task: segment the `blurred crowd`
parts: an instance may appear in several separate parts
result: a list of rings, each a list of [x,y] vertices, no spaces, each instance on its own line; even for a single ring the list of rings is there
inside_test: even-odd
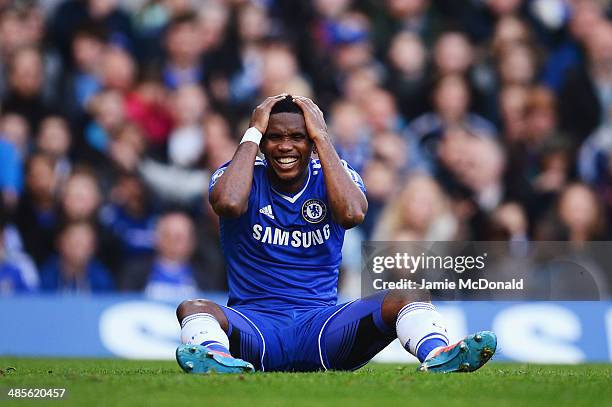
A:
[[[0,0],[0,186],[2,209],[0,225],[0,292],[145,292],[154,297],[186,297],[199,290],[225,290],[225,272],[219,244],[218,219],[208,204],[207,187],[211,172],[231,158],[254,107],[266,96],[284,92],[311,97],[321,106],[338,151],[362,176],[368,190],[369,212],[365,223],[347,236],[347,251],[360,240],[565,240],[577,243],[609,239],[612,228],[612,29],[610,0],[53,0]]]

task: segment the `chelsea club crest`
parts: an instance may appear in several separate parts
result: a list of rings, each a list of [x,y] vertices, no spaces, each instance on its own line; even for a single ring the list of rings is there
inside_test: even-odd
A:
[[[325,219],[327,212],[327,208],[324,202],[318,199],[309,199],[304,202],[301,210],[303,218],[310,223],[318,223]]]

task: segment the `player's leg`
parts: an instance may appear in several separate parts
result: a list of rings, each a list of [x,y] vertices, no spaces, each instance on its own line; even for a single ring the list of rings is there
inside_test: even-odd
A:
[[[176,312],[177,318],[181,326],[181,342],[184,344],[193,344],[207,346],[211,349],[230,355],[229,346],[229,339],[227,335],[228,327],[228,321],[226,316],[218,304],[205,299],[184,300],[178,307]]]
[[[312,327],[306,332],[306,349],[313,349],[308,359],[313,361],[309,364],[319,369],[346,370],[354,370],[366,364],[373,357],[397,338],[393,323],[383,319],[382,308],[386,293],[381,292],[374,295],[330,308],[314,316]]]
[[[392,341],[398,337],[408,351],[423,361],[431,351],[448,346],[447,334],[441,317],[430,302],[430,296],[428,290],[416,290],[396,291],[383,291],[342,306],[329,320],[322,330],[324,339],[322,346],[328,362],[327,368],[346,370],[353,370],[365,364]]]
[[[241,325],[249,328],[248,322],[239,320],[243,317],[237,314],[228,318],[222,307],[211,301],[202,299],[183,301],[177,309],[177,317],[181,326],[181,339],[182,345],[177,348],[176,355],[177,360],[182,369],[191,373],[206,373],[212,371],[223,373],[237,373],[254,371],[253,365],[241,359],[232,357],[230,350],[230,340],[227,333],[231,331],[232,325]],[[230,318],[234,319],[234,324],[230,323]]]
[[[376,294],[338,307],[323,323],[319,337],[319,349],[322,366],[327,369],[353,370],[362,366],[397,337],[405,348],[422,362],[420,370],[426,370],[447,372],[454,371],[473,371],[487,362],[495,350],[496,342],[494,334],[485,331],[468,337],[456,344],[449,346],[443,319],[430,302],[430,296],[428,290],[418,290],[402,291],[394,290]]]
[[[388,324],[395,324],[397,336],[404,348],[419,359],[421,363],[419,370],[424,371],[452,372],[477,370],[489,360],[495,351],[497,342],[495,335],[491,332],[485,331],[470,335],[459,342],[449,346],[448,335],[442,317],[430,302],[430,296],[428,290],[410,290],[404,291],[394,290],[388,292],[382,304],[382,318]]]
[[[432,351],[448,346],[448,334],[442,317],[430,302],[430,295],[428,290],[391,290],[386,293],[381,310],[383,320],[388,324],[395,327],[397,335],[403,347],[423,363]]]

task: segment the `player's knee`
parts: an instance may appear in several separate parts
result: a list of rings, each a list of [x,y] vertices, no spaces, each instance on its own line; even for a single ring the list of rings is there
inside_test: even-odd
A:
[[[178,320],[180,321],[187,316],[198,313],[208,313],[215,316],[220,312],[219,306],[213,302],[209,300],[203,299],[191,299],[182,301],[177,308],[176,313]]]
[[[416,302],[431,302],[431,296],[428,290],[422,289],[418,290],[392,290],[387,293],[382,304],[382,317],[385,322],[391,326],[394,326],[398,314],[402,308],[408,304]]]

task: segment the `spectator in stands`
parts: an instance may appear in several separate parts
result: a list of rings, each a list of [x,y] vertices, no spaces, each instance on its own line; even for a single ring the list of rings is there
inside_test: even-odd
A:
[[[500,96],[506,88],[512,87],[516,88],[520,87],[527,88],[532,83],[531,75],[537,74],[534,61],[531,60],[530,50],[538,51],[534,35],[528,24],[522,19],[517,16],[512,15],[503,17],[496,23],[494,33],[486,50],[485,58],[478,61],[473,71],[472,81],[481,100],[476,100],[478,109],[488,118],[500,125],[504,120],[502,107],[498,106]],[[503,58],[514,63],[513,68],[503,69],[500,62]],[[512,69],[518,69],[517,73],[510,72]]]
[[[607,121],[585,140],[579,152],[578,159],[578,169],[581,180],[591,186],[597,194],[597,198],[605,207],[607,219],[612,219],[612,111],[612,107],[610,107]],[[612,226],[608,225],[611,231]]]
[[[489,120],[493,120],[495,112],[494,106],[487,104],[485,100],[492,98],[492,92],[491,85],[488,80],[483,78],[482,68],[476,65],[476,61],[475,50],[466,34],[459,31],[445,31],[439,35],[434,45],[432,56],[432,68],[427,81],[427,86],[431,87],[432,83],[439,78],[449,75],[456,75],[464,78],[469,89],[470,97],[470,102],[469,109],[484,116]]]
[[[125,97],[125,107],[127,118],[135,124],[139,126],[154,156],[164,155],[165,144],[173,124],[167,101],[169,92],[164,86],[155,76],[143,78],[140,82],[136,84],[132,92]]]
[[[23,160],[29,152],[30,146],[30,127],[27,120],[19,114],[9,112],[1,116],[0,117],[0,134],[2,138],[12,143],[16,147],[19,154]]]
[[[346,77],[342,85],[341,90],[342,97],[349,101],[358,105],[363,108],[367,102],[371,93],[377,90],[383,83],[381,72],[375,69],[370,66],[366,67],[365,66],[354,69],[347,73]]]
[[[524,0],[488,0],[481,2],[475,3],[466,15],[467,17],[464,25],[466,30],[476,42],[480,43],[490,37],[494,31],[496,22],[505,18],[512,16],[520,16],[521,10]]]
[[[0,204],[0,296],[13,294],[28,293],[37,291],[39,284],[38,274],[35,267],[29,258],[25,254],[20,252],[16,253],[6,242],[8,224],[8,220],[6,212]]]
[[[266,40],[271,28],[271,23],[264,7],[255,3],[249,3],[238,10],[237,23],[237,42],[234,50],[225,50],[229,54],[235,53],[227,63],[235,66],[226,67],[232,71],[228,78],[229,100],[232,104],[251,106],[261,86]]]
[[[568,72],[567,79],[559,94],[560,105],[559,109],[562,129],[568,132],[577,143],[581,142],[600,126],[607,115],[608,109],[612,102],[612,23],[605,21],[593,26],[585,39],[585,45],[588,57],[588,63],[576,67]]]
[[[501,127],[505,142],[511,146],[519,141],[523,138],[527,130],[526,115],[527,100],[530,92],[528,87],[517,85],[504,86],[500,91],[498,99]]]
[[[568,186],[562,193],[559,199],[557,212],[562,223],[568,230],[569,240],[573,242],[583,242],[591,240],[598,240],[605,239],[607,235],[606,220],[601,203],[597,198],[594,192],[590,188],[583,184],[576,183]]]
[[[513,140],[507,140],[508,162],[508,168],[505,183],[510,190],[513,184],[517,190],[518,185],[535,200],[531,202],[522,201],[532,220],[547,212],[556,200],[558,194],[570,180],[574,171],[574,161],[571,142],[563,133],[559,132],[555,97],[548,88],[541,86],[536,86],[526,91],[525,100],[519,100],[522,105],[522,114],[517,111],[519,126],[523,129],[513,135]]]
[[[368,19],[361,13],[353,11],[347,11],[340,16],[338,20],[337,25],[332,32],[332,50],[331,55],[334,66],[337,71],[338,79],[341,81],[344,75],[353,69],[371,65],[379,65],[375,58],[370,37],[370,25]]]
[[[72,135],[67,120],[61,116],[53,115],[44,118],[42,122],[35,140],[37,151],[50,157],[55,161],[55,170],[59,185],[63,185],[70,175],[72,168],[71,160],[69,155],[72,142]]]
[[[174,127],[168,139],[168,157],[171,164],[183,167],[190,167],[197,163],[201,158],[204,152],[205,136],[201,127],[206,113],[208,109],[208,100],[206,95],[200,86],[191,84],[193,85],[183,85],[177,88],[171,96],[171,111],[174,122]]]
[[[108,164],[115,170],[119,172],[126,172],[130,173],[138,171],[138,166],[147,148],[147,144],[140,127],[128,121],[119,129],[110,141],[108,152]],[[107,184],[113,183],[106,177]]]
[[[528,24],[522,19],[516,16],[506,16],[497,21],[490,45],[490,53],[494,58],[498,58],[504,50],[514,45],[524,44],[533,45],[534,41],[534,37]]]
[[[398,132],[403,132],[406,122],[399,112],[395,101],[391,93],[382,89],[376,89],[370,92],[361,107],[366,117],[368,126],[372,132],[376,133],[385,131]]]
[[[87,167],[75,167],[75,168],[62,191],[59,200],[61,223],[64,224],[75,222],[88,222],[94,229],[97,239],[97,255],[107,268],[113,272],[118,271],[118,265],[121,259],[121,252],[119,242],[113,233],[101,222],[99,213],[102,203],[102,197],[98,181],[94,173]]]
[[[130,16],[120,8],[118,0],[108,0],[104,1],[94,0],[63,0],[57,7],[50,19],[50,33],[54,43],[58,46],[65,65],[69,67],[74,63],[70,57],[70,44],[76,32],[85,25],[102,27],[108,34],[109,41],[118,46],[134,51],[134,34]]]
[[[369,158],[371,154],[370,131],[362,111],[358,106],[352,103],[340,100],[332,106],[331,123],[330,131],[334,138],[334,145],[339,155],[349,163],[356,171],[360,173]]]
[[[153,203],[143,182],[135,173],[123,173],[117,179],[110,194],[110,202],[101,209],[101,221],[107,229],[111,230],[120,242],[122,251],[121,260],[122,264],[138,257],[153,254],[155,239],[155,216]]]
[[[103,53],[99,68],[100,72],[101,83],[104,89],[115,90],[125,95],[131,91],[134,85],[138,73],[136,64],[132,56],[125,50],[119,47],[107,47]]]
[[[522,85],[527,86],[533,84],[536,78],[538,66],[537,68],[536,54],[533,49],[527,44],[515,43],[502,48],[497,61],[497,69],[499,77],[499,81],[502,86],[509,85]]]
[[[401,0],[389,0],[381,2],[384,9],[379,18],[375,19],[373,32],[376,34],[376,43],[377,49],[384,49],[385,45],[389,43],[389,38],[400,31],[408,31],[413,32],[423,38],[428,45],[432,43],[440,29],[442,24],[441,20],[431,7],[433,2],[430,0],[413,0],[409,1]]]
[[[164,215],[159,219],[156,229],[156,255],[150,258],[127,264],[122,274],[120,289],[127,291],[143,291],[149,296],[156,298],[178,298],[194,296],[198,290],[214,290],[220,287],[219,276],[213,273],[214,267],[206,262],[195,261],[192,257],[196,245],[193,222],[188,216],[180,212],[171,212]],[[202,267],[206,263],[206,268]]]
[[[41,269],[41,287],[43,291],[51,292],[83,294],[112,292],[115,286],[112,276],[106,268],[96,257],[96,245],[97,241],[95,227],[86,221],[81,220],[68,223],[62,227],[57,237],[57,254],[51,257]]]
[[[560,195],[555,210],[542,219],[538,225],[537,232],[541,240],[565,240],[582,245],[585,241],[606,239],[608,231],[603,207],[592,189],[581,183],[574,183],[567,186]]]
[[[144,179],[156,195],[165,203],[172,205],[189,206],[195,202],[199,202],[204,192],[203,186],[207,181],[209,174],[202,168],[205,142],[205,136],[202,126],[208,106],[208,100],[201,87],[195,84],[186,84],[179,87],[173,92],[170,107],[175,125],[168,140],[168,163],[150,159],[145,160],[139,167]],[[177,183],[176,179],[181,179],[181,183]]]
[[[93,155],[97,157],[102,157],[107,154],[110,142],[113,136],[124,126],[126,118],[126,113],[124,109],[124,97],[119,91],[113,90],[105,90],[95,95],[88,107],[92,119],[84,131],[84,142],[86,143],[82,148],[82,156]]]
[[[26,163],[26,183],[24,195],[21,199],[17,208],[15,220],[22,238],[25,250],[30,254],[39,268],[54,250],[54,235],[59,221],[55,199],[58,192],[58,179],[55,170],[56,163],[51,157],[39,153],[31,156]]]
[[[24,33],[20,13],[14,8],[6,7],[0,10],[0,95],[3,100],[8,90],[7,77],[10,63],[16,51],[21,48],[27,45],[27,39]]]
[[[388,53],[389,65],[389,73],[385,86],[394,94],[399,108],[406,119],[410,120],[425,112],[428,108],[427,65],[427,53],[421,40],[416,34],[408,32],[400,32],[392,40]]]
[[[56,100],[57,95],[61,93],[58,88],[58,81],[62,68],[61,63],[55,51],[55,44],[51,44],[45,41],[46,21],[40,2],[8,2],[1,8],[0,17],[0,97],[5,97],[7,90],[7,79],[10,62],[19,50],[29,47],[35,47],[41,51],[40,55],[43,62],[43,75],[44,79],[41,92],[45,101],[50,102]]]
[[[385,162],[375,159],[368,162],[361,174],[365,184],[367,185],[368,215],[360,227],[364,235],[364,239],[370,239],[380,220],[380,216],[388,202],[396,195],[397,184],[401,178],[399,174],[390,166]],[[381,237],[386,239],[385,235]]]
[[[198,37],[199,33],[199,26],[197,16],[194,12],[189,12],[184,14],[176,16],[171,20],[166,29],[164,41],[167,58],[164,62],[162,69],[162,74],[164,85],[170,89],[174,90],[183,85],[196,84],[204,82],[205,68],[202,63],[202,44]]]
[[[357,71],[361,71],[374,78],[377,85],[381,85],[384,73],[384,66],[377,60],[371,38],[370,24],[367,18],[361,13],[354,11],[348,11],[339,18],[337,28],[333,31],[332,40],[333,47],[330,54],[331,65],[326,69],[327,77],[324,81],[331,87],[338,90],[352,101],[358,102],[347,94],[346,88],[352,85],[348,83]]]
[[[138,46],[144,62],[149,63],[159,57],[163,52],[163,47],[160,40],[163,36],[164,29],[170,20],[177,15],[183,14],[189,11],[187,2],[171,2],[160,0],[154,0],[137,4],[140,8],[134,13],[133,18],[134,29],[138,38]]]
[[[266,96],[278,94],[284,92],[292,94],[299,94],[307,96],[312,96],[312,90],[301,74],[296,56],[286,44],[277,43],[273,43],[265,47],[262,70],[262,79],[259,91],[259,96]]]
[[[467,76],[474,61],[474,52],[468,38],[464,33],[457,31],[448,31],[439,35],[434,46],[432,58],[434,67],[438,76],[455,75]]]
[[[228,25],[230,21],[231,13],[231,3],[213,1],[207,2],[205,7],[201,7],[197,10],[200,29],[200,34],[199,39],[206,59],[210,62],[215,59],[220,55],[224,55],[225,49],[223,49],[227,43]],[[249,4],[254,4],[250,2],[244,4],[242,8]],[[256,24],[259,21],[255,20]]]
[[[102,27],[94,25],[86,25],[77,29],[71,41],[71,57],[73,64],[66,69],[63,80],[65,92],[64,103],[64,112],[74,121],[81,121],[91,100],[102,88],[102,80],[100,76],[100,66],[107,44],[107,34]]]
[[[36,131],[41,120],[52,111],[43,97],[42,89],[44,68],[41,53],[36,49],[32,47],[26,47],[16,51],[10,62],[8,74],[8,91],[2,102],[3,111],[6,112],[16,113],[24,117],[27,121],[30,127]]]
[[[602,126],[601,126],[585,140],[580,149],[578,157],[578,168],[579,174],[583,181],[590,184],[604,189],[602,193],[603,198],[609,195],[603,192],[612,184],[610,181],[612,177],[612,167],[610,164],[612,153],[612,105],[608,109],[607,118]]]
[[[531,168],[524,169],[524,176],[532,180],[536,190],[542,193],[558,192],[563,188],[571,174],[574,164],[569,156],[572,145],[569,139],[558,131],[558,121],[557,106],[554,95],[551,91],[543,87],[534,87],[530,92],[526,107],[525,156],[536,160]],[[532,176],[528,174],[538,174]],[[532,167],[536,166],[537,170]]]
[[[48,28],[48,22],[46,18],[45,2],[35,1],[29,1],[20,4],[13,2],[17,7],[21,15],[20,22],[22,34],[25,45],[35,47],[40,51],[42,62],[43,72],[42,95],[45,102],[52,107],[59,101],[63,99],[63,95],[60,89],[60,81],[63,68],[61,58],[57,50],[56,45],[47,40]]]
[[[571,16],[567,24],[567,34],[561,43],[555,47],[548,59],[544,67],[542,74],[542,79],[543,83],[557,93],[561,90],[565,83],[566,78],[569,71],[584,63],[586,58],[583,46],[591,30],[605,20],[604,9],[601,2],[594,0],[588,0],[584,1],[574,1],[570,3]]]
[[[457,128],[448,130],[444,135],[437,151],[440,165],[439,178],[449,193],[454,196],[464,194],[475,202],[477,209],[489,212],[498,206],[509,192],[506,188],[503,177],[505,172],[506,158],[503,150],[493,139],[467,133],[461,129]]]
[[[491,214],[487,229],[487,240],[497,241],[504,240],[515,242],[527,242],[529,239],[529,223],[526,212],[520,203],[516,202],[507,202],[497,207]]]
[[[406,137],[409,144],[419,153],[419,158],[429,165],[433,165],[435,160],[432,156],[432,151],[445,130],[454,127],[460,127],[487,137],[492,137],[496,136],[496,130],[492,123],[480,116],[469,111],[470,99],[469,89],[465,80],[459,76],[453,75],[444,77],[438,82],[433,91],[433,97],[434,111],[422,115],[411,122],[406,131]]]
[[[64,188],[60,199],[62,212],[63,216],[66,221],[78,221],[83,220],[92,221],[96,219],[98,210],[102,199],[96,177],[87,167],[78,167],[73,171]]]
[[[237,142],[233,139],[230,126],[226,119],[221,114],[211,113],[207,117],[203,125],[204,134],[206,135],[206,145],[204,161],[206,169],[211,174],[228,161],[230,161],[237,146]]]
[[[458,230],[457,220],[452,213],[448,199],[435,179],[423,174],[414,174],[408,178],[397,196],[389,200],[387,206],[381,216],[373,235],[373,240],[387,241],[392,240],[402,240],[407,237],[412,237],[407,240],[424,240],[428,241],[445,240],[453,240]]]
[[[334,44],[333,43],[334,35],[341,27],[340,18],[347,12],[351,6],[352,0],[338,0],[334,1],[316,0],[312,2],[316,14],[312,22],[313,39],[315,42],[318,53],[323,53],[329,56]]]

